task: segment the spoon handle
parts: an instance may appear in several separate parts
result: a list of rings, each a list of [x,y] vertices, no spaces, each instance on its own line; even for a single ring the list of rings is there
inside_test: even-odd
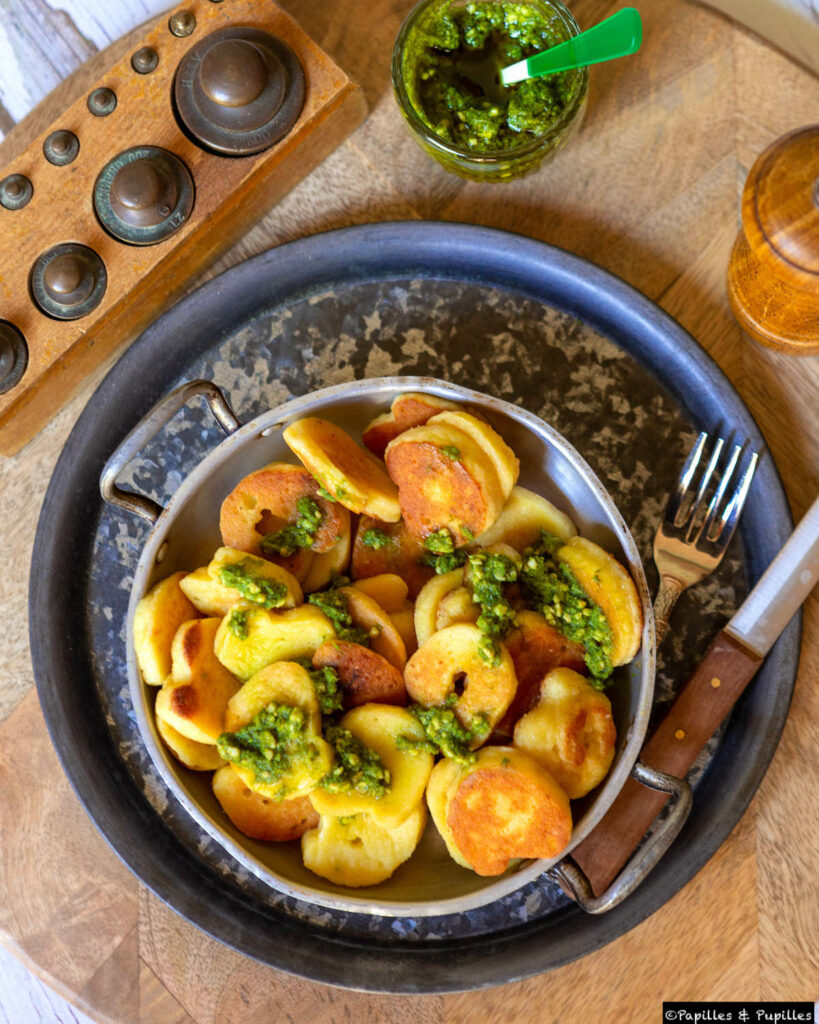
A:
[[[627,56],[634,53],[640,48],[642,40],[642,24],[639,12],[635,8],[629,7],[621,10],[592,28],[558,45],[501,70],[501,82],[507,86],[532,77],[538,77]]]

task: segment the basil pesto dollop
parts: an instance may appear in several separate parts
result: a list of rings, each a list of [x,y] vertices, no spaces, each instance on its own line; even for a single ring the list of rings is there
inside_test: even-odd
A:
[[[267,533],[261,541],[261,550],[266,555],[280,555],[286,557],[292,556],[297,550],[312,547],[316,535],[326,517],[317,502],[309,497],[303,497],[297,500],[297,520],[274,533]]]
[[[364,546],[374,550],[379,550],[388,546],[393,543],[392,538],[383,531],[377,528],[370,528],[365,530],[362,536],[362,542]]]
[[[249,634],[247,610],[233,610],[230,614],[227,623],[227,629],[238,639],[243,641],[247,639]]]
[[[475,2],[457,6],[453,3],[434,4],[411,29],[405,45],[402,75],[411,103],[428,128],[446,142],[478,153],[510,150],[528,143],[558,123],[581,89],[582,75],[576,70],[527,80],[507,87],[500,84],[500,69],[565,41],[569,37],[557,16],[551,16],[539,5],[516,2]]]
[[[343,693],[337,672],[330,666],[326,666],[316,669],[306,666],[313,685],[322,715],[329,716],[343,708]]]
[[[427,535],[423,542],[427,552],[419,559],[420,563],[433,568],[436,574],[441,575],[465,565],[467,558],[466,552],[462,549],[456,548],[453,536],[447,528],[442,528]]]
[[[256,567],[262,568],[264,564],[261,560],[250,557],[239,562],[222,566],[218,573],[220,582],[225,586],[236,590],[247,600],[268,610],[283,606],[287,597],[287,587],[282,583],[270,579],[255,571]]]
[[[325,732],[325,739],[335,750],[336,762],[329,772],[320,779],[318,785],[329,793],[341,793],[350,791],[380,799],[388,792],[391,782],[390,773],[377,753],[357,738],[348,730],[337,725],[329,725]]]
[[[504,586],[517,581],[519,572],[517,563],[506,555],[480,550],[469,556],[469,566],[474,602],[480,605],[481,611],[476,624],[484,635],[478,651],[480,657],[494,667],[500,664],[500,643],[516,625],[516,614],[504,593]]]
[[[307,601],[319,608],[331,622],[338,638],[365,646],[370,647],[370,636],[367,630],[354,625],[349,609],[347,596],[338,589],[331,588],[327,590],[310,594]]]
[[[220,754],[227,761],[251,772],[256,782],[269,785],[280,781],[301,763],[313,761],[319,754],[318,748],[312,741],[313,735],[307,715],[303,709],[271,702],[255,715],[248,724],[235,732],[223,732],[216,743]],[[282,788],[280,798],[285,797],[286,789]]]
[[[424,730],[425,740],[415,740],[404,735],[397,736],[396,744],[399,750],[411,752],[424,752],[436,755],[440,753],[462,765],[468,765],[475,762],[476,754],[470,747],[471,742],[476,739],[483,740],[489,731],[489,721],[485,714],[475,715],[469,727],[463,727],[452,710],[458,699],[457,694],[451,693],[441,705],[427,708],[417,704],[410,705],[409,709],[419,722]]]
[[[611,655],[613,643],[611,628],[603,612],[581,587],[569,566],[556,558],[556,553],[563,543],[559,538],[544,531],[539,542],[525,551],[519,578],[524,598],[530,606],[543,615],[547,622],[571,640],[583,645],[585,649],[585,660],[592,677],[590,681],[593,686],[602,690],[613,669]]]

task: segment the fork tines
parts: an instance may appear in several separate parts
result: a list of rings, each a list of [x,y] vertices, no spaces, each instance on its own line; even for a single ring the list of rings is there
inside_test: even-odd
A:
[[[717,439],[698,480],[696,480],[709,440],[707,433],[702,431],[688,456],[666,510],[665,521],[666,528],[671,528],[686,544],[698,544],[706,541],[724,548],[731,539],[748,493],[758,460],[758,453],[753,450],[735,486],[726,500],[729,488],[742,456],[744,445],[736,444],[717,480],[705,514],[701,513],[725,444],[722,438]]]

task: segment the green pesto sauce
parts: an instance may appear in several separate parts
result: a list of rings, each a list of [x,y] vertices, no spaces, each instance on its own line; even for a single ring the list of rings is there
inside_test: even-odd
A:
[[[402,72],[409,97],[419,116],[432,131],[444,141],[477,152],[498,152],[525,145],[555,125],[575,98],[582,82],[580,73],[572,71],[531,79],[506,87],[500,84],[499,70],[568,39],[566,31],[557,16],[550,17],[531,4],[511,2],[476,2],[458,6],[451,2],[433,6],[414,26],[407,39]]]
[[[456,460],[460,458],[460,450],[455,446],[441,446],[439,449],[443,455],[453,460]]]
[[[424,540],[424,545],[428,553],[422,556],[419,560],[421,564],[432,567],[437,575],[442,575],[464,565],[468,557],[463,549],[456,549],[453,536],[447,528],[442,528],[429,534]]]
[[[233,610],[228,619],[227,628],[234,636],[243,641],[248,638],[248,630],[247,611],[241,610]]]
[[[299,549],[311,548],[315,540],[315,536],[324,520],[325,516],[320,507],[312,498],[306,496],[297,500],[297,520],[276,532],[266,534],[261,542],[261,550],[266,555],[278,555],[289,557]]]
[[[343,692],[339,684],[339,678],[337,672],[330,665],[317,669],[308,668],[308,673],[312,681],[322,715],[331,715],[335,712],[341,710],[343,705]]]
[[[240,562],[223,566],[219,570],[219,580],[225,586],[236,590],[249,601],[269,610],[283,606],[287,597],[287,589],[284,584],[274,581],[254,572],[254,567],[265,565],[259,559],[247,558]]]
[[[336,725],[329,725],[325,731],[325,739],[335,750],[336,762],[329,772],[320,779],[318,786],[331,793],[343,793],[351,791],[379,799],[386,795],[391,785],[390,774],[377,753],[363,743],[348,730]]]
[[[469,563],[474,602],[480,605],[481,611],[476,624],[484,635],[478,650],[479,656],[495,668],[500,664],[500,643],[515,626],[516,616],[514,610],[504,595],[504,585],[518,581],[518,567],[515,561],[504,555],[481,550],[469,556]]]
[[[362,538],[363,545],[374,550],[378,550],[387,547],[393,542],[392,538],[382,531],[376,528],[371,528],[364,531]]]
[[[592,677],[591,684],[602,690],[613,670],[611,655],[613,643],[611,628],[603,612],[581,587],[570,568],[556,559],[555,553],[563,542],[558,538],[544,531],[540,542],[524,552],[524,560],[520,575],[520,581],[524,597],[530,605],[542,614],[550,624],[570,639],[583,645],[585,649],[585,660]]]
[[[311,737],[307,716],[303,709],[271,702],[253,717],[249,723],[234,733],[226,732],[220,735],[217,745],[220,754],[226,761],[251,771],[257,783],[272,784],[280,781],[300,763],[315,760],[319,752]],[[284,788],[281,793],[282,799],[285,794]]]
[[[487,716],[483,714],[474,716],[468,729],[460,724],[453,710],[458,699],[456,694],[452,693],[446,699],[443,705],[426,708],[418,704],[411,705],[409,709],[422,726],[426,739],[422,741],[403,735],[397,737],[396,744],[399,750],[410,752],[425,752],[434,755],[441,754],[463,765],[475,763],[476,753],[470,749],[470,743],[476,739],[483,739],[489,731],[489,722]]]
[[[333,588],[308,595],[308,602],[319,608],[331,622],[338,638],[370,647],[370,636],[365,629],[354,626],[349,610],[347,596],[336,589]]]

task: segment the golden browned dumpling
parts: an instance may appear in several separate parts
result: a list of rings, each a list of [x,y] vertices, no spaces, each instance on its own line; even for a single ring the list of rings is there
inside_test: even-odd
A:
[[[527,609],[517,612],[516,627],[504,640],[513,662],[518,683],[518,688],[514,699],[496,730],[503,735],[511,737],[514,725],[520,717],[532,708],[538,700],[540,685],[545,675],[556,667],[568,667],[580,671],[585,670],[584,649],[581,645],[569,640],[547,622],[541,614]]]
[[[536,543],[544,530],[565,540],[577,534],[576,528],[570,519],[545,498],[520,486],[515,486],[495,523],[482,535],[475,540],[479,547],[489,547],[497,543],[504,543],[521,553],[528,547]]]
[[[323,816],[345,817],[365,813],[386,827],[395,827],[403,823],[421,802],[433,763],[432,755],[423,751],[403,750],[398,745],[401,737],[416,743],[424,742],[424,733],[417,719],[405,708],[376,704],[368,704],[352,709],[341,719],[340,726],[377,755],[389,774],[389,784],[385,792],[379,796],[366,792],[358,792],[354,789],[335,793],[319,786],[309,795],[316,810]]]
[[[609,699],[601,692],[593,688],[584,677],[568,668],[557,668],[547,674],[541,684],[539,703],[518,721],[514,731],[514,745],[536,759],[555,777],[571,799],[578,799],[594,788],[606,777],[614,757],[616,736]]]
[[[608,621],[612,634],[612,646],[611,659],[614,666],[626,664],[634,658],[640,647],[643,622],[641,606],[634,582],[624,567],[607,552],[592,541],[578,536],[572,538],[557,551],[557,558],[568,565],[581,587],[600,608]]]
[[[215,772],[213,779],[213,790],[223,810],[237,828],[250,837],[267,841],[284,842],[300,838],[305,832],[318,824],[319,818],[307,796],[278,800],[272,799],[249,788],[231,765],[226,765]]]
[[[354,512],[374,516],[388,522],[396,522],[400,517],[397,489],[386,473],[383,464],[338,426],[318,417],[308,417],[294,421],[283,432],[283,439],[324,489],[339,503]]]
[[[225,713],[224,728],[227,733],[234,734],[259,722],[258,715],[276,707],[299,710],[300,729],[290,731],[286,738],[278,735],[269,740],[263,734],[265,728],[259,727],[258,757],[242,758],[241,749],[232,754],[230,747],[236,744],[236,735],[227,737],[229,744],[220,743],[221,751],[245,785],[264,796],[276,800],[306,796],[329,769],[333,759],[333,750],[321,735],[321,714],[314,686],[306,669],[298,663],[282,661],[267,666],[245,683],[231,699]],[[285,753],[286,768],[274,777],[268,777],[269,755],[273,750]],[[261,753],[262,739],[267,749]]]
[[[371,648],[396,667],[399,671],[403,671],[407,659],[405,646],[402,638],[386,611],[377,601],[356,587],[342,587],[338,592],[346,598],[347,608],[354,626],[364,629],[369,635]]]
[[[226,616],[221,622],[214,638],[215,653],[221,663],[239,679],[246,680],[265,667],[277,661],[296,660],[311,656],[322,643],[335,635],[332,624],[319,608],[307,603],[291,609],[271,610],[252,605],[242,609],[242,631],[232,629],[232,615]]]
[[[426,394],[404,393],[395,397],[390,411],[376,416],[365,428],[362,439],[366,447],[379,457],[383,458],[387,444],[401,433],[411,428],[425,424],[431,417],[444,411],[462,409],[459,405],[449,400]]]
[[[172,645],[172,672],[156,696],[156,714],[164,718],[166,723],[183,735],[199,743],[215,744],[224,727],[224,716],[229,701],[240,687],[239,681],[219,662],[214,653],[214,640],[221,621],[215,617],[187,622],[178,629]]]
[[[423,833],[427,811],[422,803],[418,803],[403,822],[396,826],[389,826],[364,813],[343,817],[321,816],[318,827],[305,833],[302,838],[302,852],[305,866],[316,874],[334,883],[350,887],[373,885],[386,880],[412,855]]]
[[[163,741],[177,759],[188,768],[199,771],[212,771],[222,766],[225,762],[221,757],[215,744],[207,744],[194,741],[183,735],[167,723],[161,716],[157,715],[156,719],[157,729]]]
[[[312,661],[314,668],[330,667],[336,672],[344,697],[344,709],[369,703],[375,703],[405,706],[408,700],[402,673],[377,652],[359,644],[335,638],[321,645],[314,654]]]
[[[359,521],[352,553],[351,574],[355,581],[384,574],[396,574],[407,583],[409,598],[414,600],[420,590],[433,574],[433,569],[419,561],[427,552],[420,540],[411,534],[402,520],[396,523],[387,523],[369,516],[362,516]]]
[[[496,665],[486,659],[482,652],[483,634],[477,626],[470,624],[457,624],[438,631],[415,652],[405,668],[405,682],[410,698],[427,707],[443,705],[449,696],[455,692],[457,682],[463,678],[463,690],[454,706],[454,712],[463,726],[469,728],[477,724],[477,716],[485,716],[486,728],[483,737],[474,738],[473,746],[479,745],[501,718],[514,697],[517,685],[513,664],[504,644],[499,642]]]
[[[493,460],[475,439],[457,426],[432,420],[424,426],[405,431],[388,445],[385,458],[390,477],[397,483],[402,516],[410,533],[420,540],[440,530],[448,530],[457,545],[464,545],[489,528],[499,515],[507,495],[502,486]]]
[[[433,818],[455,860],[483,876],[501,875],[514,860],[525,858],[554,858],[567,846],[571,837],[572,821],[568,797],[550,774],[530,756],[512,747],[494,746],[478,750],[474,764],[462,766],[445,759],[435,766],[428,788],[428,802]]]
[[[357,580],[352,586],[377,602],[384,611],[391,613],[402,607],[408,595],[408,585],[397,573],[384,573]]]
[[[414,612],[414,623],[416,635],[419,646],[423,645],[438,630],[459,622],[475,622],[481,609],[473,602],[471,594],[464,585],[464,568],[457,568],[449,572],[435,576],[426,583],[417,596]]]
[[[329,551],[345,528],[349,530],[349,514],[346,508],[321,496],[319,486],[308,470],[302,466],[280,462],[274,462],[250,474],[241,480],[224,500],[220,514],[220,528],[224,546],[261,556],[261,541],[266,534],[274,533],[299,519],[298,501],[303,498],[310,498],[319,508],[323,517],[310,550],[319,553]],[[299,578],[303,577],[293,559],[300,565],[305,561],[302,551],[298,551],[291,556],[272,556],[274,560],[286,568]]]
[[[171,671],[171,648],[175,634],[182,624],[197,617],[197,610],[179,586],[187,574],[178,572],[159,582],[138,602],[134,619],[134,645],[138,664],[144,681],[150,685],[161,686]]]

